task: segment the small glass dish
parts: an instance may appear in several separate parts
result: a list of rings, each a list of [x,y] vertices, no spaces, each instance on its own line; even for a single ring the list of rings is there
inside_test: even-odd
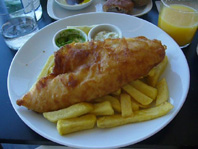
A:
[[[57,51],[58,50],[63,46],[67,44],[69,44],[73,42],[80,43],[87,42],[88,40],[87,34],[83,31],[79,29],[72,29],[64,28],[66,29],[62,29],[57,32],[54,36],[52,40],[54,48],[54,51]]]
[[[100,24],[96,26],[91,29],[88,34],[88,39],[89,41],[94,40],[98,40],[103,41],[105,39],[109,38],[113,39],[118,38],[122,38],[122,33],[120,29],[116,26],[111,24]]]

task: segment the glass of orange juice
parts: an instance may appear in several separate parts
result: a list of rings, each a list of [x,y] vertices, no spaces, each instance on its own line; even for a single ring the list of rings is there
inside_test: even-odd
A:
[[[158,26],[170,35],[178,44],[181,48],[187,47],[191,42],[197,30],[198,26],[198,0],[161,0],[160,11],[159,13]]]

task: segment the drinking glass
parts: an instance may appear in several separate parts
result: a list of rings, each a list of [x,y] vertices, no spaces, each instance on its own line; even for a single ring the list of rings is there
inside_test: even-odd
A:
[[[19,50],[28,39],[30,38],[39,30],[38,27],[34,10],[33,1],[31,0],[26,0],[26,4],[25,5],[20,3],[22,2],[18,0],[11,0],[13,1],[8,0],[2,1],[4,0],[0,0],[0,31],[8,47],[14,50]]]
[[[158,26],[170,35],[178,44],[181,48],[187,47],[191,42],[197,30],[198,24],[198,0],[161,0],[160,11],[158,21]]]

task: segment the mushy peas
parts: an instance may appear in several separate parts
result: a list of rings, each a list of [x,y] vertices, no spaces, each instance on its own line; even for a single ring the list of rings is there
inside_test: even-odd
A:
[[[60,33],[60,35],[56,40],[55,42],[58,47],[61,47],[67,44],[69,44],[73,42],[78,43],[80,42],[81,43],[85,42],[86,40],[84,36],[79,31],[75,29],[68,29]]]

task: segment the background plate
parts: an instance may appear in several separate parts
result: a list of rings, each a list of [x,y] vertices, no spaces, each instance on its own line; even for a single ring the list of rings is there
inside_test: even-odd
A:
[[[62,8],[57,4],[56,4],[55,0],[48,0],[47,5],[47,11],[49,16],[54,19],[57,20],[73,15],[85,13],[90,12],[103,12],[102,5],[107,1],[105,0],[93,0],[92,4],[84,9],[80,10],[67,10],[63,8]],[[138,8],[134,8],[134,9],[131,15],[135,16],[139,16],[143,15],[147,13],[151,10],[153,5],[152,0],[150,0],[149,4],[145,6]]]
[[[153,24],[138,18],[132,16],[112,13],[88,13],[86,14],[78,15],[66,18],[53,23],[42,29],[37,33],[18,51],[13,60],[10,67],[8,77],[8,91],[11,102],[15,110],[19,116],[29,127],[42,136],[52,141],[68,146],[80,148],[109,148],[126,146],[143,140],[151,136],[156,133],[168,124],[175,116],[181,108],[185,100],[189,87],[189,70],[186,59],[178,45],[164,32]],[[174,109],[166,115],[160,118],[144,122],[126,125],[119,127],[108,129],[99,129],[97,128],[90,130],[79,132],[64,136],[60,136],[57,131],[55,124],[49,122],[41,115],[16,105],[16,100],[20,98],[30,89],[48,58],[53,52],[52,37],[57,31],[68,26],[89,25],[100,24],[103,23],[109,23],[117,26],[123,31],[123,36],[128,37],[145,36],[150,39],[157,39],[161,40],[163,44],[167,45],[166,55],[168,55],[169,63],[163,75],[166,79],[169,87],[170,95],[170,102],[174,105]]]

